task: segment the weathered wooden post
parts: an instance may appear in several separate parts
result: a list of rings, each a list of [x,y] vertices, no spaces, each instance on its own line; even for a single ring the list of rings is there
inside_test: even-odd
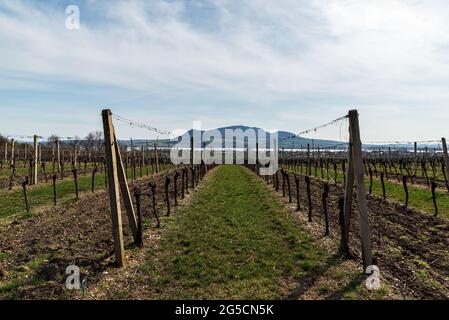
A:
[[[353,173],[348,172],[348,181],[345,195],[347,198],[347,208],[348,212],[345,212],[345,219],[350,217],[352,205],[352,196],[354,179],[357,185],[357,198],[359,222],[360,235],[362,243],[362,255],[364,268],[365,272],[368,266],[372,265],[371,243],[368,216],[367,200],[364,180],[363,159],[361,144],[358,114],[357,110],[352,110],[348,112],[349,121],[350,139],[349,148],[349,153],[353,155],[349,157],[350,164],[349,162],[349,170],[352,171],[351,166],[353,169]],[[345,232],[349,232],[348,228]]]
[[[35,134],[33,138],[34,150],[34,155],[33,160],[34,160],[33,164],[32,173],[32,185],[36,185],[38,182],[38,165],[39,151],[38,136],[36,135]]]
[[[190,140],[190,165],[193,166],[194,164],[194,145],[193,130],[192,132],[192,136]]]
[[[5,163],[7,163],[8,157],[8,142],[9,141],[5,140],[4,150],[5,154],[4,155],[4,159]]]
[[[112,221],[112,229],[115,247],[115,258],[116,264],[120,267],[124,266],[125,260],[124,245],[121,212],[121,206],[119,196],[118,168],[117,165],[117,155],[115,151],[116,145],[112,120],[112,114],[110,110],[103,110],[102,113],[104,132],[105,142],[105,147],[107,170],[109,192]]]
[[[445,138],[442,138],[443,152],[445,166],[447,179],[449,179],[449,158],[447,145],[446,140]]]
[[[416,178],[418,167],[418,157],[417,142],[414,142],[414,175]]]
[[[159,165],[158,154],[157,145],[158,144],[154,143],[154,148],[155,168],[156,173],[159,173]]]
[[[57,158],[57,161],[58,173],[61,173],[61,159],[60,144],[59,137],[56,141]]]
[[[15,140],[13,139],[11,139],[11,156],[10,161],[11,165],[15,165]]]
[[[308,142],[307,147],[307,173],[305,173],[309,176],[311,176],[311,167],[310,150],[310,145]]]

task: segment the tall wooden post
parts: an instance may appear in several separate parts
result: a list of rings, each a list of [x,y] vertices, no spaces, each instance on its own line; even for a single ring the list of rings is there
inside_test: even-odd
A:
[[[38,164],[40,165],[42,162],[42,146],[39,142],[37,146],[38,148]]]
[[[194,145],[193,130],[192,132],[192,136],[190,140],[190,163],[192,167],[194,164]]]
[[[310,176],[311,174],[311,167],[310,150],[310,145],[311,144],[307,143],[307,172],[306,174]]]
[[[117,171],[118,169],[118,177],[119,185],[125,208],[128,218],[129,223],[133,236],[133,238],[136,244],[139,242],[139,234],[137,220],[132,201],[131,196],[126,178],[125,168],[124,167],[120,151],[116,141],[115,133],[113,133],[115,143],[114,147],[116,154],[116,159],[118,166]]]
[[[78,151],[78,143],[75,143],[73,151],[73,159],[74,167],[77,168]]]
[[[13,138],[11,141],[11,156],[10,160],[12,166],[13,165],[15,164],[15,141]]]
[[[8,142],[9,141],[5,140],[5,144],[4,148],[5,146],[4,150],[5,154],[4,155],[4,159],[5,163],[7,162],[8,158]]]
[[[33,139],[34,151],[34,155],[33,159],[34,161],[33,165],[32,184],[35,185],[38,183],[38,164],[39,152],[38,148],[39,148],[38,140],[38,136],[36,135],[34,135]]]
[[[114,135],[114,131],[112,121],[112,114],[110,110],[103,110],[102,114],[105,143],[105,148],[108,180],[108,184],[112,219],[112,231],[114,239],[115,251],[115,259],[117,266],[122,267],[125,262],[124,245],[121,214],[121,206],[119,196],[119,186],[118,169],[116,147],[116,143]]]
[[[155,163],[155,167],[156,173],[159,173],[159,165],[158,152],[157,145],[158,144],[154,143],[154,153]]]
[[[362,243],[362,251],[364,270],[372,264],[371,243],[368,216],[368,211],[364,176],[363,159],[358,116],[357,110],[351,110],[348,115],[349,117],[349,125],[351,140],[350,146],[352,150],[352,159],[354,171],[354,176],[357,187],[357,197],[358,211],[360,235]],[[345,195],[347,196],[352,193],[352,189],[345,191],[350,193]],[[353,180],[348,177],[348,180]]]
[[[56,145],[57,159],[57,163],[58,173],[61,173],[61,159],[60,144],[59,137],[56,141]]]
[[[56,148],[56,144],[54,141],[52,148],[52,170],[54,173],[56,166],[56,154],[55,150]]]
[[[443,150],[444,159],[446,171],[446,175],[449,180],[449,161],[448,150],[445,138],[442,138],[442,142]]]
[[[256,164],[255,166],[256,170],[256,174],[259,174],[259,144],[260,143],[256,142]]]
[[[350,255],[349,246],[349,238],[350,222],[352,214],[353,200],[354,176],[354,172],[353,147],[352,134],[349,138],[348,151],[348,165],[346,177],[344,204],[344,213],[343,217],[344,219],[343,224],[341,249],[342,253],[348,256]]]
[[[418,165],[418,157],[417,142],[414,142],[414,173],[415,177],[417,175]]]

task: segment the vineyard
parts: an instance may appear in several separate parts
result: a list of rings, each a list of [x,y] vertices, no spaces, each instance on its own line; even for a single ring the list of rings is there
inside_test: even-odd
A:
[[[114,115],[108,110],[103,110],[103,132],[90,134],[86,139],[55,137],[45,139],[37,135],[0,137],[4,152],[0,165],[0,299],[180,299],[222,298],[232,299],[447,299],[449,295],[449,164],[446,140],[363,142],[360,137],[358,113],[354,111],[329,123],[283,138],[284,147],[262,146],[265,153],[276,152],[280,169],[269,175],[260,174],[264,165],[259,160],[259,149],[255,150],[256,163],[249,162],[249,147],[243,152],[244,164],[209,163],[200,159],[208,151],[206,145],[196,150],[191,136],[188,162],[174,165],[171,159],[172,147],[154,141],[116,140],[120,124],[168,134],[164,131]],[[340,128],[344,125],[350,136],[334,144],[288,144],[298,138],[334,126]],[[80,267],[81,277],[88,282],[79,291],[66,289],[67,266]],[[376,265],[381,273],[381,288],[377,290],[366,289],[367,268]],[[211,150],[223,156],[228,150]]]

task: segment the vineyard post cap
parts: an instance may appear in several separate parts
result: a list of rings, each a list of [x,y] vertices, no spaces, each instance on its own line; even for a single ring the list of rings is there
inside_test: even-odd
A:
[[[103,116],[108,115],[112,115],[112,111],[109,109],[104,109],[103,108],[102,113]]]

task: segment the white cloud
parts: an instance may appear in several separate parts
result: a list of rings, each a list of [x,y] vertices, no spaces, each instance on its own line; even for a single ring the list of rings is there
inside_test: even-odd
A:
[[[387,108],[393,105],[400,109],[399,117],[414,107],[424,112],[429,106],[443,112],[449,100],[449,66],[448,62],[449,8],[444,1],[428,1],[424,2],[391,0],[367,1],[346,0],[284,1],[253,0],[236,2],[223,0],[197,1],[88,1],[88,5],[81,11],[81,31],[69,31],[64,28],[64,10],[58,11],[48,6],[39,8],[21,0],[3,0],[0,4],[0,86],[12,87],[7,76],[15,72],[35,77],[43,76],[53,78],[56,83],[61,80],[114,86],[136,90],[142,94],[164,90],[187,90],[194,93],[217,92],[266,107],[280,106],[295,118],[301,118],[304,113],[320,122],[324,114],[313,114],[320,105],[330,107],[334,96],[341,96],[340,108],[334,108],[329,116],[339,115],[349,105],[370,106],[369,113],[374,115],[376,107]],[[322,96],[322,101],[292,109],[292,104],[281,104],[284,99],[309,95]],[[289,122],[281,113],[279,120],[286,120],[288,129],[311,122],[306,119],[299,123]],[[31,82],[14,79],[14,86],[29,88]],[[448,117],[443,114],[439,120],[447,122]],[[82,21],[87,14],[83,10],[89,10],[89,19]],[[212,11],[215,19],[207,20]],[[397,132],[385,131],[386,136]],[[37,90],[44,84],[36,83]]]

